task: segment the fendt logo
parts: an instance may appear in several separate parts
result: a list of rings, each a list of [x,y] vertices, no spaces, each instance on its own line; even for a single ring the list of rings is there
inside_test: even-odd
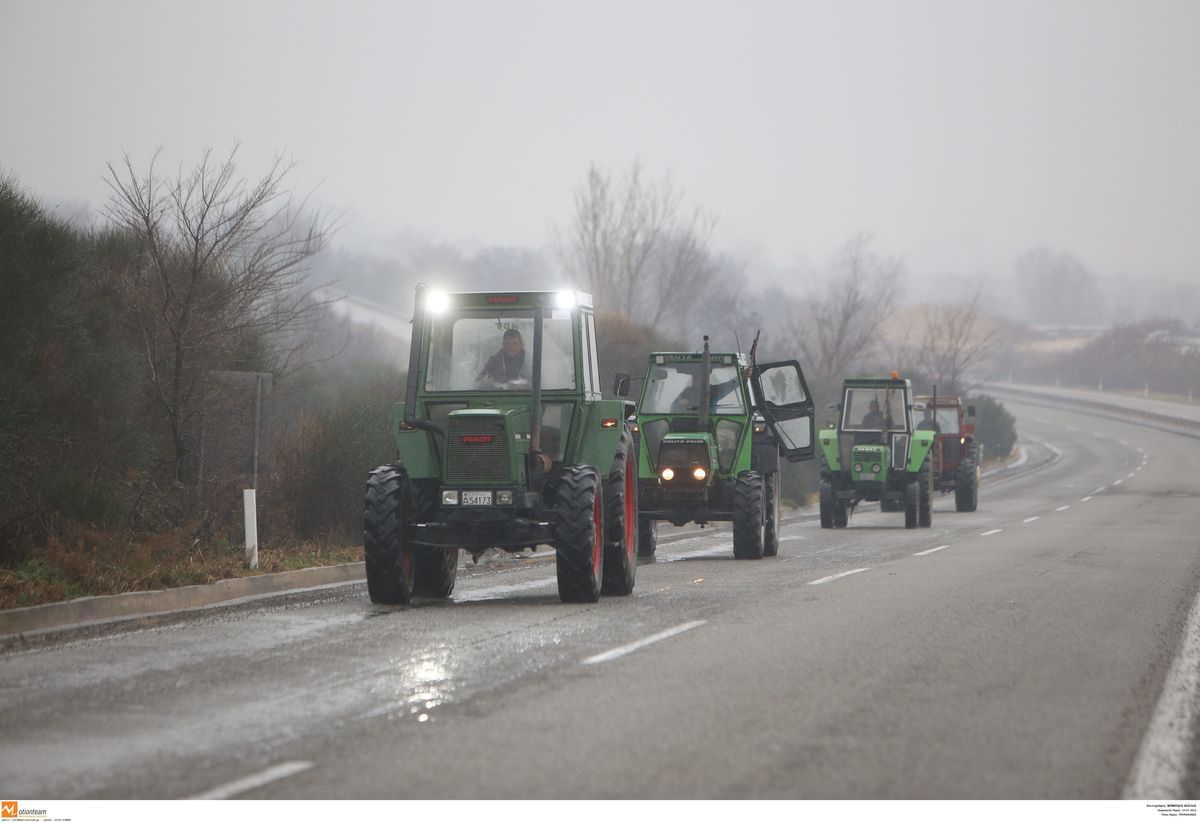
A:
[[[493,440],[493,435],[462,435],[460,438],[461,442],[469,444],[490,444]]]
[[[18,818],[18,802],[14,801],[2,801],[0,804],[0,818],[7,819],[14,819]]]

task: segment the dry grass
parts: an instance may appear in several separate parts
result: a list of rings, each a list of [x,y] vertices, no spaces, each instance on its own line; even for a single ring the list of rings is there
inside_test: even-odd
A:
[[[191,535],[195,529],[185,528],[150,536],[105,533],[84,525],[70,524],[64,527],[60,536],[53,538],[36,558],[15,569],[0,569],[0,609],[28,606],[88,596],[105,595],[209,583],[225,579],[362,560],[362,546],[315,541],[285,545],[260,545],[258,571],[243,568],[243,546],[226,541],[202,546]]]

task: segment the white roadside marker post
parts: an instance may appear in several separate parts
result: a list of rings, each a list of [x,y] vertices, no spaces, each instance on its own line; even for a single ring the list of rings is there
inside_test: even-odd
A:
[[[243,489],[244,503],[245,547],[245,562],[248,569],[254,570],[258,568],[258,550],[256,504],[256,491],[252,489]]]

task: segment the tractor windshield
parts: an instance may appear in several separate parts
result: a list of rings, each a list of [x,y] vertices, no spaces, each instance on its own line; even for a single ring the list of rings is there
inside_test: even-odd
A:
[[[842,429],[849,431],[907,431],[907,415],[904,392],[900,390],[881,388],[847,388],[844,401]]]
[[[697,414],[699,410],[700,388],[700,363],[696,361],[667,363],[651,366],[640,408],[640,414]],[[737,366],[711,366],[710,385],[710,413],[735,415],[746,413],[742,395],[738,388],[740,380]]]
[[[530,390],[532,373],[533,311],[519,310],[503,312],[463,310],[432,316],[425,389],[432,392],[459,391]],[[573,390],[576,386],[573,327],[570,310],[548,311],[543,321],[542,390]]]
[[[943,434],[955,434],[959,433],[959,411],[957,407],[937,407],[936,412],[937,430]]]

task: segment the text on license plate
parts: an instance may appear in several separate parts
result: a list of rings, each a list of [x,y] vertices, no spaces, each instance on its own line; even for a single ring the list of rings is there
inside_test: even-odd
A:
[[[491,491],[464,491],[462,497],[462,505],[492,505],[493,501]]]

